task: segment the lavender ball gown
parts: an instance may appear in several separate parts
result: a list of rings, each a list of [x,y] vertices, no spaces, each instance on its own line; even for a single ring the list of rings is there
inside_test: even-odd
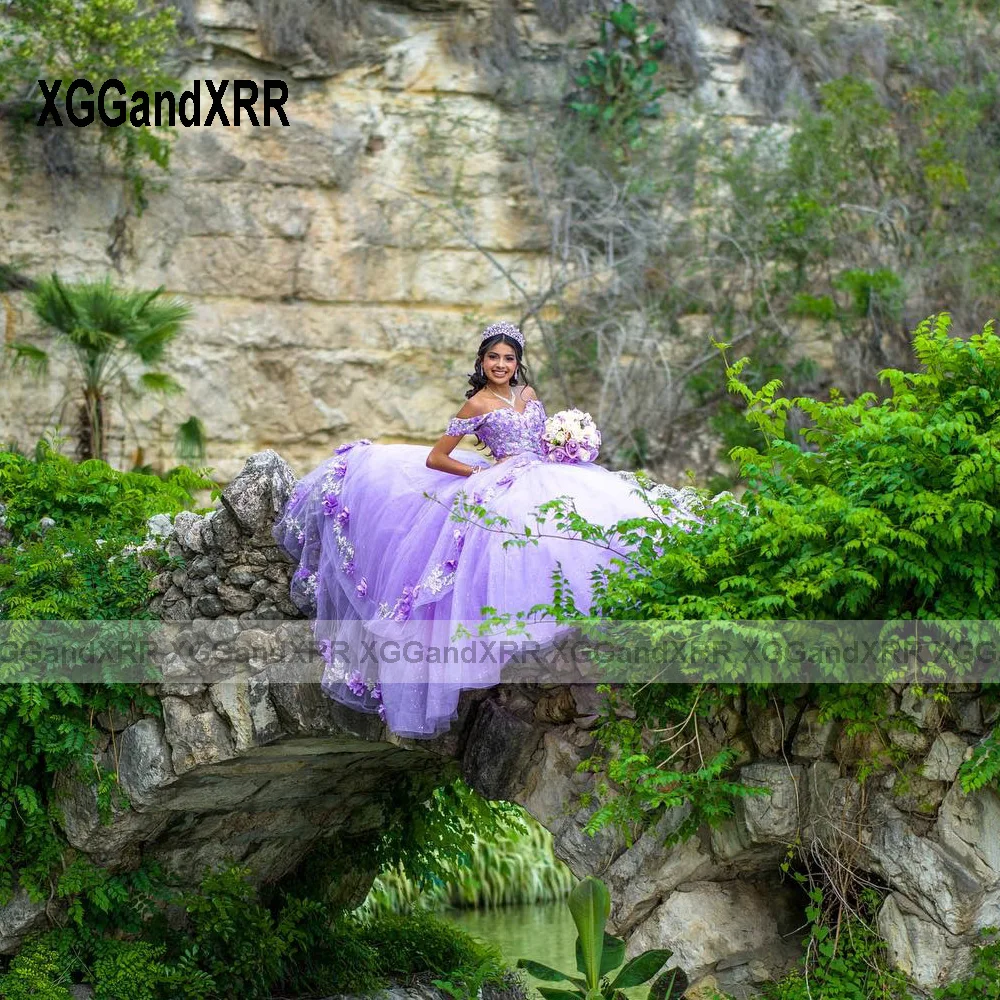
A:
[[[484,639],[454,640],[459,622],[476,635],[484,606],[512,614],[552,600],[552,572],[559,563],[581,608],[587,610],[593,569],[611,562],[612,553],[570,537],[541,537],[536,545],[503,546],[511,531],[536,523],[532,514],[543,501],[565,496],[588,521],[610,526],[624,518],[649,515],[652,508],[633,477],[594,465],[558,465],[543,458],[544,407],[532,399],[521,413],[504,407],[476,417],[450,420],[448,435],[476,434],[498,461],[468,479],[426,468],[427,447],[400,444],[374,445],[365,439],[346,444],[298,483],[275,530],[276,539],[298,563],[290,591],[297,606],[315,618],[314,635],[327,663],[321,684],[326,694],[359,710],[378,712],[395,734],[431,737],[450,727],[461,690],[497,684],[504,659],[497,647],[510,636],[503,632],[492,647]],[[463,497],[510,521],[506,530],[451,516]],[[548,643],[568,631],[536,617],[530,627],[531,642]],[[677,518],[690,519],[688,492],[657,487],[673,500]],[[479,453],[458,449],[452,455],[471,466],[484,464]]]

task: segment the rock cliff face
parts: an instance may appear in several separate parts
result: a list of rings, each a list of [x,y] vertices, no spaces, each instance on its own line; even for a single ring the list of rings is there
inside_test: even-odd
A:
[[[518,319],[524,303],[514,283],[531,289],[546,265],[551,237],[523,179],[504,155],[502,141],[517,120],[533,114],[531,100],[565,93],[566,62],[582,58],[572,47],[592,30],[589,1],[351,0],[330,6],[295,0],[193,0],[187,21],[196,39],[177,75],[183,80],[286,80],[290,127],[177,127],[170,174],[151,176],[150,206],[140,217],[127,209],[123,181],[99,161],[88,129],[31,129],[21,142],[0,122],[0,235],[4,258],[35,278],[55,271],[68,280],[112,274],[127,284],[178,293],[195,305],[195,318],[173,356],[171,371],[189,391],[175,413],[200,415],[212,437],[208,460],[224,483],[239,471],[244,455],[272,446],[297,463],[316,464],[338,442],[364,436],[389,441],[431,442],[460,405],[481,325],[500,318]],[[671,97],[681,105],[697,99],[711,110],[752,125],[762,112],[743,92],[755,14],[768,4],[693,2],[675,4],[676,34],[691,72]],[[71,431],[77,408],[61,406],[68,373],[58,370],[42,388],[20,375],[5,384],[0,436],[29,446],[60,417]],[[142,460],[170,466],[175,419],[150,398],[132,412],[148,446]],[[804,18],[891,16],[883,6],[803,0]],[[6,296],[0,319],[7,338],[38,333],[19,293]],[[110,430],[114,462],[123,468],[136,457],[123,439],[124,423],[115,415]]]
[[[992,723],[974,688],[953,691],[947,709],[906,689],[886,693],[908,724],[890,732],[890,740],[906,746],[911,762],[858,784],[854,767],[879,747],[821,720],[811,708],[792,719],[774,710],[735,703],[709,721],[703,740],[737,747],[743,756],[742,781],[768,789],[769,795],[747,799],[728,823],[668,849],[663,841],[684,817],[672,812],[629,848],[607,830],[592,838],[582,831],[593,809],[580,803],[593,781],[576,768],[591,752],[599,702],[593,687],[572,684],[507,685],[466,695],[452,731],[431,741],[403,741],[385,730],[376,716],[356,714],[327,699],[319,689],[320,660],[302,653],[268,662],[253,651],[281,645],[283,623],[302,629],[287,598],[292,566],[273,544],[270,529],[295,480],[288,466],[272,451],[252,456],[211,514],[153,520],[153,533],[184,566],[158,576],[153,606],[165,623],[186,622],[184,652],[162,661],[167,680],[150,689],[159,697],[163,717],[103,718],[102,761],[117,768],[130,804],[117,808],[109,827],[100,823],[93,791],[70,775],[59,776],[68,841],[100,864],[121,870],[153,857],[193,884],[206,866],[230,859],[250,865],[260,880],[275,881],[296,868],[317,846],[360,838],[391,822],[393,794],[411,783],[461,775],[486,796],[518,801],[553,832],[558,852],[579,876],[596,872],[608,881],[615,904],[612,918],[632,950],[669,946],[693,980],[742,995],[796,961],[805,899],[778,871],[790,844],[797,844],[828,871],[846,863],[890,890],[877,922],[895,960],[927,991],[966,970],[979,928],[1000,924],[1000,801],[993,791],[964,796],[955,777],[968,751]],[[46,921],[45,907],[20,896],[0,912],[0,950],[13,950],[25,931]],[[358,870],[338,886],[343,900],[362,900],[374,873]]]

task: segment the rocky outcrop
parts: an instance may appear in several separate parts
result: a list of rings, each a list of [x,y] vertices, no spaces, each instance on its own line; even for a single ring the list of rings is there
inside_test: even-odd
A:
[[[186,89],[196,80],[281,79],[288,83],[288,125],[176,127],[169,173],[150,168],[149,204],[141,216],[127,207],[127,183],[99,156],[94,129],[26,129],[0,121],[1,258],[35,279],[55,271],[66,280],[112,276],[127,284],[181,295],[195,307],[195,317],[171,354],[169,370],[188,391],[180,404],[147,397],[129,415],[143,430],[144,455],[136,455],[117,414],[109,426],[112,464],[171,466],[175,421],[190,410],[203,420],[210,436],[207,460],[223,483],[238,473],[245,455],[269,446],[305,466],[316,465],[335,443],[360,437],[420,443],[436,440],[461,399],[478,329],[493,319],[517,319],[527,307],[519,288],[537,296],[546,286],[552,238],[524,176],[514,172],[506,142],[520,123],[538,115],[533,99],[566,93],[594,28],[587,3],[345,0],[341,5],[195,0],[185,4],[194,38],[175,74]],[[692,74],[671,83],[670,101],[682,108],[693,100],[742,126],[761,122],[764,106],[748,98],[744,83],[761,50],[753,25],[757,3],[658,5]],[[74,427],[78,402],[64,397],[73,380],[63,356],[44,385],[16,372],[5,378],[0,437],[30,448],[58,416],[64,428]],[[802,20],[889,18],[893,9],[883,4],[805,0]],[[20,291],[3,296],[0,336],[45,339]],[[696,458],[685,455],[678,476]]]
[[[744,995],[796,962],[806,903],[794,881],[782,880],[779,865],[794,844],[814,868],[848,866],[889,889],[877,922],[895,960],[925,993],[968,969],[979,929],[1000,923],[1000,799],[991,790],[965,796],[957,782],[958,767],[989,726],[975,687],[954,690],[947,706],[919,698],[912,689],[887,690],[891,708],[909,721],[888,736],[906,735],[909,762],[875,772],[861,787],[856,766],[885,749],[867,734],[853,735],[806,706],[792,718],[773,707],[733,703],[705,722],[704,745],[731,745],[742,754],[741,779],[768,792],[745,800],[731,819],[673,847],[663,846],[686,814],[675,809],[628,847],[613,831],[585,834],[594,782],[579,766],[593,751],[599,700],[593,687],[576,683],[508,684],[464,695],[453,730],[430,741],[409,741],[390,734],[374,715],[360,715],[329,700],[319,689],[320,661],[309,645],[294,641],[306,626],[287,597],[293,565],[273,543],[270,528],[288,496],[295,476],[277,453],[254,454],[209,514],[153,519],[151,539],[181,566],[158,575],[152,605],[169,634],[183,622],[183,641],[163,648],[163,681],[148,688],[159,699],[159,714],[101,719],[100,762],[117,769],[127,801],[117,804],[110,824],[101,823],[92,787],[70,774],[57,778],[68,841],[96,862],[118,871],[155,858],[184,881],[195,884],[205,868],[229,860],[249,865],[259,881],[279,881],[321,847],[365,839],[392,821],[394,804],[412,783],[461,776],[486,796],[519,802],[553,832],[557,851],[578,875],[597,873],[607,881],[614,901],[613,922],[633,951],[669,946],[694,982]],[[27,930],[45,923],[46,907],[20,895],[0,911],[0,950],[10,951]],[[374,874],[357,870],[339,886],[340,899],[361,902]]]

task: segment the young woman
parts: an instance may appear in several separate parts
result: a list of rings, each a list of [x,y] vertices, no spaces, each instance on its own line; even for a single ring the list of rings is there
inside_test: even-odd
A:
[[[553,600],[553,571],[561,569],[581,610],[588,609],[593,570],[609,564],[614,554],[558,529],[551,514],[540,524],[534,512],[543,502],[562,497],[590,522],[611,526],[624,518],[649,515],[652,507],[632,481],[595,464],[558,464],[545,460],[542,442],[546,417],[544,407],[527,382],[521,330],[503,321],[483,330],[467,400],[431,451],[412,445],[372,445],[367,439],[346,444],[296,486],[274,535],[299,564],[292,583],[293,600],[315,619],[314,632],[327,663],[321,685],[329,696],[366,711],[377,711],[396,734],[432,737],[450,726],[462,689],[496,685],[503,665],[503,650],[528,650],[551,643],[567,630],[530,615],[527,636],[510,636],[505,632],[478,639],[483,607],[514,615]],[[493,463],[474,450],[456,448],[471,433],[489,450]],[[509,544],[527,525],[532,533],[527,544]],[[478,638],[455,641],[459,626]],[[675,516],[685,520],[693,517],[679,504]]]

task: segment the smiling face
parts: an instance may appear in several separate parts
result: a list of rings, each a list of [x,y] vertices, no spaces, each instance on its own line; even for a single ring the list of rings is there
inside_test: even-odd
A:
[[[518,363],[517,355],[513,346],[503,341],[499,341],[486,349],[482,359],[482,369],[490,388],[507,392],[511,378],[516,374]]]

